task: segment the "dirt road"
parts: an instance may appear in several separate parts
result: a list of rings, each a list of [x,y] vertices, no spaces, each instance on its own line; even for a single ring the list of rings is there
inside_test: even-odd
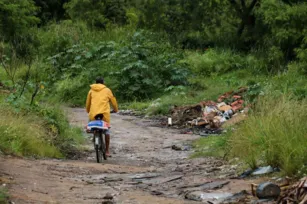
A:
[[[79,160],[39,160],[23,159],[8,157],[0,158],[0,179],[8,185],[12,202],[17,204],[30,203],[140,203],[198,203],[195,198],[198,191],[215,192],[219,197],[223,193],[236,193],[249,188],[249,182],[229,178],[235,175],[236,167],[212,158],[189,159],[192,150],[184,151],[175,151],[170,147],[175,144],[188,144],[198,136],[179,134],[177,130],[155,127],[152,121],[129,116],[112,115],[112,133],[111,148],[112,158],[102,164],[95,163],[95,158],[88,134],[88,145],[84,148],[90,151],[89,155]],[[87,122],[87,115],[83,109],[71,109],[71,124],[83,127]]]

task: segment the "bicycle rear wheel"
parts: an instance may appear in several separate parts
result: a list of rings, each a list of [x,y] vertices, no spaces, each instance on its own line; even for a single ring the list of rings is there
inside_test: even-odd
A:
[[[94,142],[96,155],[96,159],[97,163],[101,163],[102,162],[102,158],[103,154],[101,150],[101,148],[103,145],[102,146],[102,142],[101,138],[102,139],[101,135],[102,134],[96,133],[94,135]]]

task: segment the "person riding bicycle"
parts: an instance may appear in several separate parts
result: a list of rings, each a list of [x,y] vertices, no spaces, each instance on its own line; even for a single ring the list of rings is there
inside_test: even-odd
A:
[[[86,110],[89,115],[89,118],[91,121],[94,120],[97,115],[101,114],[103,115],[103,119],[102,120],[110,124],[110,103],[112,104],[113,110],[114,112],[118,112],[118,105],[116,99],[113,94],[111,90],[104,85],[104,81],[103,77],[100,77],[96,79],[96,84],[94,84],[90,85],[91,88],[88,94],[86,102]],[[109,148],[110,142],[110,130],[107,130],[106,135],[105,133],[106,149],[106,156],[110,156]]]

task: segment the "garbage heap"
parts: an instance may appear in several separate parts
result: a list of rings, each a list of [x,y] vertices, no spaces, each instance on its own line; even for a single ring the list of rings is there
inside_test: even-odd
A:
[[[277,202],[279,204],[297,203],[298,204],[306,204],[307,202],[307,177],[303,177],[299,182],[288,188],[286,187],[285,191],[281,194]]]
[[[226,122],[229,124],[234,124],[238,122],[243,120],[245,113],[249,110],[245,103],[244,96],[249,89],[246,87],[242,87],[235,91],[226,92],[217,99],[217,102],[213,101],[203,101],[198,104],[186,106],[174,107],[171,112],[173,124],[177,126],[203,127],[207,129],[217,129],[221,128],[224,123],[226,127]]]

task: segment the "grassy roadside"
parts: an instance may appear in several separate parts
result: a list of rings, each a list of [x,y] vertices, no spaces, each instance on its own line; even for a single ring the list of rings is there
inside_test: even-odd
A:
[[[17,110],[4,103],[0,103],[0,149],[3,153],[21,156],[44,157],[62,158],[78,151],[78,146],[83,143],[84,139],[83,140],[82,132],[79,128],[71,127],[68,122],[64,113],[60,108],[54,105],[52,106],[41,106],[34,111]]]
[[[9,92],[6,87],[0,87],[0,150],[5,154],[10,154],[20,156],[24,156],[40,158],[44,157],[59,158],[63,158],[68,156],[72,156],[75,152],[79,151],[79,147],[84,141],[81,128],[70,126],[66,115],[58,103],[49,101],[44,98],[44,89],[42,89],[37,101],[30,106],[31,92],[31,87],[25,90],[23,96],[19,95],[20,91],[18,88],[10,93]],[[0,70],[1,82],[3,83],[8,87],[13,87],[11,82],[3,70]],[[17,73],[18,79],[21,78],[18,73],[24,71],[22,67]]]
[[[307,116],[306,110],[307,106],[307,100],[297,101],[288,96],[282,96],[284,97],[274,98],[266,97],[259,100],[255,110],[241,126],[231,134],[228,140],[231,156],[243,159],[250,167],[254,168],[260,165],[270,165],[274,167],[279,167],[285,175],[293,176],[294,175],[303,176],[307,174],[307,170],[306,166],[307,162],[307,153],[306,149],[307,143],[307,128],[306,124]]]

